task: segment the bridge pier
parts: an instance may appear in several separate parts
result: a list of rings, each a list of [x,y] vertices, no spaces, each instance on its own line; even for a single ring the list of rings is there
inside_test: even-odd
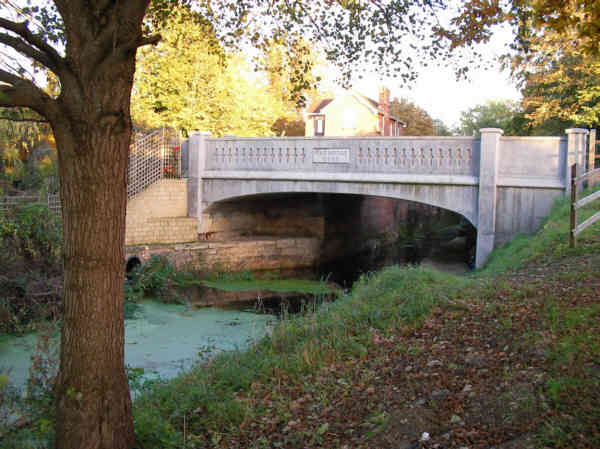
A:
[[[500,142],[500,138],[503,133],[503,129],[493,128],[485,128],[480,130],[481,134],[481,142],[479,176],[477,233],[476,254],[475,267],[479,268],[483,266],[494,248],[497,200],[498,157]]]
[[[188,180],[188,216],[197,219],[198,227],[198,233],[201,233],[202,207],[203,202],[202,193],[202,174],[206,167],[206,140],[211,136],[209,132],[191,131],[188,144],[189,177]]]

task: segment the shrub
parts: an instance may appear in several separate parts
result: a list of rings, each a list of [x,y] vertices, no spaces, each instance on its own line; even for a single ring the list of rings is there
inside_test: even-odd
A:
[[[134,269],[131,275],[131,279],[126,282],[125,287],[125,296],[128,301],[138,302],[146,297],[151,297],[159,299],[165,302],[180,302],[182,301],[176,290],[194,283],[192,274],[176,270],[166,257],[157,255],[153,255],[150,260]]]
[[[33,321],[58,316],[62,295],[62,224],[60,219],[43,204],[31,204],[16,208],[8,213],[0,215],[0,244],[4,250],[0,254],[0,318],[0,331],[19,333],[28,331]]]

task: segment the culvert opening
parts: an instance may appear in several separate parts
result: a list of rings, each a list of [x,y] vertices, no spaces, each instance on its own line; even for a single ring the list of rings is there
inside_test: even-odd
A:
[[[141,261],[137,256],[133,256],[128,259],[126,263],[125,273],[128,280],[131,280],[136,269],[142,265]]]

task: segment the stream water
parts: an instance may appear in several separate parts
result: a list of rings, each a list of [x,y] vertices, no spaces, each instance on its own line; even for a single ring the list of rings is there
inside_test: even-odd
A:
[[[199,360],[200,354],[222,350],[228,350],[246,347],[249,343],[262,337],[269,329],[269,323],[274,319],[271,315],[257,314],[236,310],[209,308],[192,308],[180,305],[165,304],[149,301],[141,304],[135,319],[125,320],[125,360],[127,365],[136,368],[143,368],[146,373],[155,374],[165,378],[175,377],[181,370],[189,369]],[[10,371],[9,377],[12,383],[19,388],[25,385],[36,344],[36,334],[29,334],[21,337],[9,336],[0,337],[0,372]]]

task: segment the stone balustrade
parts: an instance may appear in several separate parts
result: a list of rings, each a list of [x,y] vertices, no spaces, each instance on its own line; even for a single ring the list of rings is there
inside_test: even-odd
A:
[[[206,139],[206,170],[266,171],[298,171],[325,172],[329,171],[342,172],[360,172],[465,175],[476,176],[479,154],[479,139],[468,137],[452,137],[428,138],[412,137],[374,138],[338,138],[334,139],[322,138],[234,138]]]

